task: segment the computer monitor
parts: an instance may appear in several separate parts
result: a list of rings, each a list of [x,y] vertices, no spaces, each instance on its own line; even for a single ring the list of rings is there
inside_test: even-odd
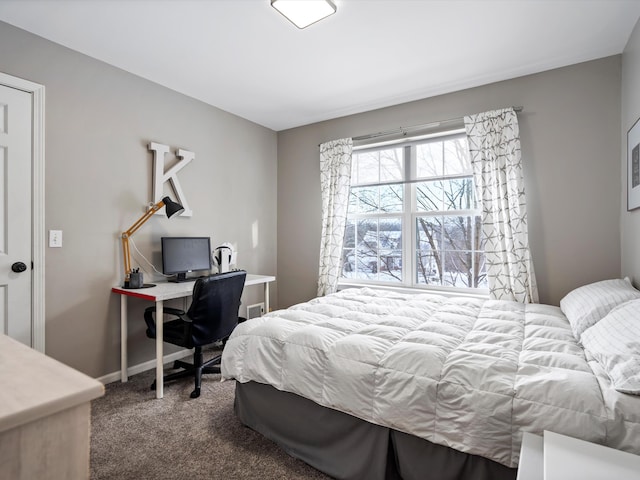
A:
[[[180,282],[188,280],[186,274],[193,271],[210,270],[212,266],[210,242],[210,237],[161,237],[163,272],[166,275],[176,275],[170,281]]]

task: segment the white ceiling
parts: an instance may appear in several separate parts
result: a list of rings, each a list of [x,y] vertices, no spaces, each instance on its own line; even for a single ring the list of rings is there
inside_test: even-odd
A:
[[[1,20],[277,131],[475,86],[621,53],[640,14],[640,0],[335,0],[338,13],[300,31],[272,8],[267,0],[0,0]]]

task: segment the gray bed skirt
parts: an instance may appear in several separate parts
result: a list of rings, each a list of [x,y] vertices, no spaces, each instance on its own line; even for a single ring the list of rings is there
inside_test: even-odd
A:
[[[515,480],[517,471],[485,458],[460,452],[417,437],[373,424],[344,413],[327,408],[294,394],[280,391],[270,386],[253,382],[245,383],[236,382],[235,412],[242,423],[275,442],[291,455],[336,479],[349,480],[363,479],[370,480]]]

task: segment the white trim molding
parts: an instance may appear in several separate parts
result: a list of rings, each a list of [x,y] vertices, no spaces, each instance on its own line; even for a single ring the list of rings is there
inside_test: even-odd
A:
[[[127,368],[127,376],[129,377],[155,368],[156,364],[156,360],[153,359]],[[169,354],[163,356],[163,363],[165,364],[188,357],[193,355],[194,349],[185,349]],[[120,371],[110,373],[95,379],[106,385],[114,382],[121,381],[121,371]]]
[[[0,84],[32,94],[32,119],[33,129],[32,150],[33,154],[32,175],[32,193],[33,197],[32,214],[32,257],[33,261],[32,276],[32,348],[45,354],[45,87],[31,81],[5,74],[0,72]]]

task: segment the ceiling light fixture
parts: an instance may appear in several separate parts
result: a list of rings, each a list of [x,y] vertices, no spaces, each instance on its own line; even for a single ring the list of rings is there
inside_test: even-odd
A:
[[[331,0],[271,0],[271,6],[274,8],[300,29],[302,29],[314,23],[335,13],[337,8]]]

